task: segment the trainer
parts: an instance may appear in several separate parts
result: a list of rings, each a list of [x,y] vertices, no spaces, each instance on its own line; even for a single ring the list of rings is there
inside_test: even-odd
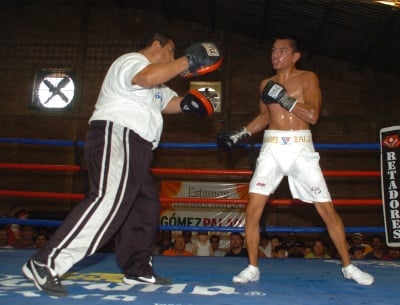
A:
[[[72,266],[84,258],[93,254],[115,235],[115,251],[116,259],[124,274],[123,281],[128,284],[142,283],[155,284],[169,284],[170,280],[159,276],[154,272],[151,260],[152,247],[158,230],[160,206],[157,190],[150,171],[154,150],[159,143],[163,125],[163,114],[175,114],[181,112],[201,116],[208,116],[214,113],[214,106],[208,97],[193,89],[183,97],[163,84],[178,75],[187,78],[212,72],[222,64],[221,52],[213,42],[201,42],[191,45],[182,57],[174,59],[175,43],[171,36],[161,31],[149,31],[142,37],[138,51],[122,55],[113,62],[105,77],[91,118],[85,141],[85,159],[89,174],[90,191],[86,198],[73,209],[48,243],[46,247],[36,253],[22,268],[24,275],[35,284],[37,288],[53,296],[66,296],[67,291],[59,280]]]

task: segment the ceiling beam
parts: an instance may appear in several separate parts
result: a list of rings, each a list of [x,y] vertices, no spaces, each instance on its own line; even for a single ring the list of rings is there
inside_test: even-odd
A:
[[[368,59],[376,47],[382,39],[382,38],[386,32],[390,32],[390,30],[394,25],[396,21],[397,15],[399,15],[400,10],[397,9],[393,11],[388,21],[382,26],[381,30],[377,32],[374,38],[369,41],[368,45],[365,49],[365,52],[361,55],[359,60],[358,61],[357,66],[359,69],[364,67]]]
[[[324,15],[318,28],[318,30],[312,40],[312,42],[308,51],[308,57],[311,57],[314,52],[315,48],[318,43],[329,18],[332,12],[335,7],[334,6],[335,1],[330,1],[330,2],[326,11]]]
[[[269,14],[270,8],[270,0],[265,0],[264,3],[264,8],[263,12],[261,29],[259,37],[259,42],[260,46],[262,45],[267,35],[267,30],[269,30],[268,21]]]

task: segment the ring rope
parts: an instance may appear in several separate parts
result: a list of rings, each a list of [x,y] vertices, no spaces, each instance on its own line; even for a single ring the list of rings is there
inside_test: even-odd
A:
[[[251,176],[253,172],[250,170],[224,170],[202,169],[179,169],[151,168],[152,174],[161,175],[229,175]],[[6,196],[54,199],[81,200],[86,196],[82,194],[43,192],[19,191],[11,190],[0,190],[0,196]],[[56,171],[71,171],[75,172],[84,170],[83,166],[70,165],[32,164],[9,163],[0,163],[0,168],[6,169]],[[0,143],[59,146],[66,147],[84,147],[84,141],[30,139],[0,138]],[[233,204],[242,205],[247,203],[247,200],[229,199],[201,198],[159,198],[162,204],[178,202],[183,203],[225,204]],[[327,144],[323,143],[314,143],[314,147],[318,150],[363,150],[380,151],[380,143]],[[160,230],[171,230],[175,231],[182,230],[227,232],[236,231],[244,231],[244,227],[182,226],[170,226],[160,225]],[[380,171],[358,170],[353,171],[335,170],[327,170],[323,172],[326,177],[381,177]],[[294,232],[303,233],[323,233],[328,231],[325,227],[284,227],[268,226],[264,229],[269,232],[284,233]],[[174,149],[218,149],[217,143],[160,143],[159,148]],[[35,225],[42,226],[59,226],[63,221],[51,220],[0,218],[0,224],[10,224],[14,223]],[[332,202],[336,205],[382,205],[382,199],[337,199]],[[380,233],[385,232],[384,227],[345,227],[345,233],[363,232]],[[271,199],[268,204],[275,205],[286,205],[303,202],[298,200],[284,199]],[[252,149],[262,147],[260,143],[240,144],[238,148]]]
[[[200,175],[230,175],[251,176],[253,172],[252,170],[230,170],[196,169],[182,169],[160,168],[151,168],[151,173],[158,175]],[[41,164],[13,163],[0,163],[0,169],[9,169],[32,170],[55,171],[80,171],[84,169],[83,167],[75,165],[63,165]],[[326,170],[322,173],[328,177],[381,177],[381,171],[364,170]]]
[[[20,191],[10,190],[0,190],[0,196],[28,198],[54,199],[77,200],[81,200],[86,196],[83,194],[64,193],[46,192]],[[159,197],[160,201],[163,203],[173,203],[177,202],[184,203],[193,203],[216,204],[236,204],[240,205],[245,204],[249,201],[242,199],[227,199],[182,197],[172,198]],[[338,199],[331,201],[335,205],[382,205],[382,199],[370,199],[366,198],[364,199]],[[271,199],[267,204],[274,205],[290,205],[296,203],[301,203],[302,201],[291,199]]]
[[[84,145],[84,141],[60,140],[29,139],[17,138],[0,138],[0,143],[11,144],[33,144],[42,145],[76,147],[74,146],[83,147]],[[349,144],[314,143],[314,147],[319,150],[367,150],[380,151],[380,143],[347,143]],[[165,142],[159,144],[159,148],[174,149],[214,149],[218,148],[218,144],[214,142],[206,143],[183,143]],[[260,143],[249,143],[247,144],[242,144],[237,146],[237,148],[259,148],[263,145]]]
[[[244,227],[231,227],[209,226],[176,226],[160,225],[159,228],[161,230],[172,231],[180,231],[187,230],[196,231],[231,232],[235,231],[244,232]],[[46,220],[28,219],[6,218],[0,218],[0,224],[13,224],[28,225],[48,227],[56,227],[62,224],[62,220]],[[292,232],[299,233],[326,233],[327,229],[324,227],[304,227],[282,226],[267,226],[263,229],[268,232],[275,233],[288,233]],[[384,233],[384,227],[346,227],[345,230],[346,233],[354,233],[358,232],[369,233]]]

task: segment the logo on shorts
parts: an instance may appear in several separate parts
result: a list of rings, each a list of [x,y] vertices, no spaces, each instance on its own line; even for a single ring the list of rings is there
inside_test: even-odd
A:
[[[290,144],[291,141],[291,137],[281,137],[282,144],[287,145],[285,144]]]
[[[257,181],[256,186],[261,187],[265,187],[266,185],[266,184],[262,182],[258,182]]]
[[[311,191],[314,195],[317,195],[321,193],[322,192],[320,188],[321,187],[313,187],[312,186]]]

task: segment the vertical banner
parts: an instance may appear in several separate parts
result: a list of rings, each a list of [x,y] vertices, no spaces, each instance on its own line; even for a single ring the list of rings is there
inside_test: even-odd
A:
[[[383,206],[383,211],[385,226],[386,240],[387,246],[396,247],[400,246],[400,201],[399,194],[400,178],[399,180],[400,172],[400,126],[393,126],[391,127],[387,127],[380,130],[381,158],[381,178]]]
[[[248,199],[248,183],[231,183],[209,182],[179,181],[162,181],[161,186],[160,197],[169,198],[176,198],[176,200],[168,204],[163,204],[160,217],[160,224],[174,226],[196,226],[243,227],[245,217],[244,210],[245,204],[241,203],[236,203],[232,200],[232,203],[212,203],[201,201],[204,199]],[[184,198],[193,198],[193,202],[180,202],[179,197]]]

